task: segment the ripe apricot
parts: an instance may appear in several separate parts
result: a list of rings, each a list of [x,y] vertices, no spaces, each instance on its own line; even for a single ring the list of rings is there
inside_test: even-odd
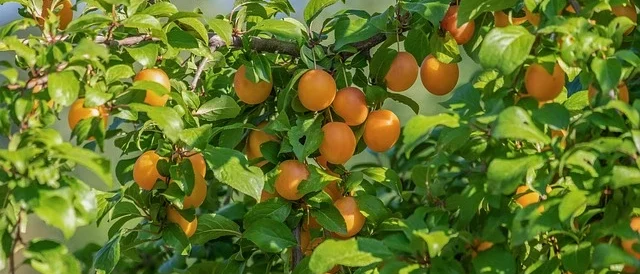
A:
[[[529,190],[528,186],[522,185],[517,188],[515,193],[516,199],[516,203],[517,203],[524,208],[532,204],[538,203],[540,200],[540,196],[537,192]],[[539,213],[540,212],[544,211],[544,208],[542,206],[538,208]]]
[[[418,64],[415,58],[412,54],[405,52],[398,52],[398,53],[392,62],[388,71],[385,77],[385,81],[388,89],[392,91],[399,92],[405,91],[411,87],[415,82],[417,78],[419,69]]]
[[[432,94],[441,96],[450,93],[455,87],[458,81],[459,75],[459,71],[458,64],[454,63],[448,64],[442,63],[430,54],[423,61],[420,71],[421,80],[425,88]]]
[[[345,221],[347,230],[347,234],[336,233],[340,237],[347,238],[356,235],[361,230],[364,225],[365,219],[364,215],[360,211],[358,205],[355,199],[350,196],[346,196],[348,197],[343,197],[335,201],[334,204],[343,217]]]
[[[207,169],[205,159],[204,159],[202,154],[200,153],[191,153],[191,156],[186,157],[191,163],[195,174],[205,178]]]
[[[344,164],[353,156],[356,146],[356,140],[352,130],[347,124],[340,122],[330,122],[323,126],[322,129],[324,136],[321,144],[319,148],[321,155],[325,157],[328,162],[335,164]]]
[[[247,146],[246,149],[247,155],[250,160],[257,158],[263,157],[261,150],[261,145],[267,142],[272,141],[278,141],[278,137],[268,134],[260,129],[264,128],[267,124],[267,122],[263,122],[258,125],[258,129],[253,130],[249,133]],[[258,166],[265,165],[267,161],[263,161],[258,164]]]
[[[70,128],[74,129],[77,124],[82,120],[94,117],[100,117],[103,121],[105,127],[107,127],[108,114],[105,109],[101,106],[95,107],[84,107],[85,99],[81,98],[74,101],[70,107],[68,117],[68,123]]]
[[[150,81],[158,83],[165,87],[167,91],[171,91],[171,87],[169,78],[167,74],[162,70],[157,68],[150,68],[148,69],[144,69],[139,72],[135,75],[134,81]],[[169,98],[169,94],[159,95],[151,90],[147,90],[144,101],[146,103],[153,106],[164,106]]]
[[[530,11],[525,7],[524,9],[525,13],[525,18],[533,25],[537,27],[539,25],[540,21],[540,15],[537,13],[533,13]]]
[[[473,20],[465,23],[458,27],[457,17],[458,13],[458,6],[450,6],[445,15],[441,23],[441,27],[445,30],[449,32],[456,41],[458,45],[462,45],[467,43],[473,37],[475,28],[475,24]]]
[[[323,237],[319,237],[312,239],[311,238],[311,234],[309,230],[305,229],[301,229],[300,232],[300,246],[301,250],[305,256],[307,256],[311,255],[314,249],[325,240]]]
[[[526,22],[528,18],[524,17],[512,17],[510,22],[508,15],[505,12],[501,11],[497,11],[495,12],[494,13],[494,23],[496,27],[505,27],[509,25],[520,25]]]
[[[197,216],[193,221],[190,222],[185,219],[177,210],[170,206],[168,207],[167,208],[167,219],[169,222],[177,224],[183,231],[187,237],[189,237],[193,236],[196,231],[198,224]]]
[[[493,245],[493,243],[492,242],[477,240],[479,239],[474,239],[473,243],[472,254],[472,258],[474,258],[476,257],[478,252],[481,252],[490,249]]]
[[[360,89],[353,87],[347,87],[338,91],[332,104],[334,110],[345,122],[348,126],[356,126],[362,124],[367,118],[369,111],[364,93]]]
[[[625,5],[620,5],[612,7],[612,11],[617,17],[624,16],[630,19],[632,22],[637,23],[637,15],[635,7],[631,1],[630,1]],[[629,35],[634,29],[633,25],[632,27],[631,27],[625,31],[625,35]]]
[[[193,187],[192,193],[184,198],[183,203],[183,207],[186,209],[199,207],[205,201],[207,194],[207,185],[204,178],[198,174],[195,174],[194,179],[195,179]]]
[[[133,177],[134,181],[138,184],[140,188],[146,190],[152,190],[155,184],[158,179],[164,180],[165,178],[161,176],[157,169],[157,164],[161,157],[153,151],[147,151],[140,155],[134,164],[133,171]]]
[[[272,198],[278,197],[277,192],[275,193],[271,193],[264,190],[261,193],[261,197],[260,202],[262,202]]]
[[[626,103],[629,103],[629,93],[627,85],[623,82],[621,82],[618,86],[618,94],[617,92],[618,99]],[[598,91],[591,83],[588,88],[588,93],[589,101],[593,100],[593,99],[596,95]]]
[[[400,122],[397,116],[392,112],[388,110],[378,110],[370,113],[365,124],[363,137],[366,144],[371,150],[378,152],[384,152],[394,146],[400,135]]]
[[[629,254],[637,258],[638,259],[640,259],[640,253],[635,250],[634,250],[633,246],[638,243],[638,239],[621,239],[621,244],[624,250]],[[638,232],[640,233],[640,217],[633,217],[630,222],[630,227],[631,227],[633,231]]]
[[[246,78],[246,67],[243,65],[241,65],[236,72],[234,76],[234,88],[237,95],[242,102],[253,105],[262,103],[267,99],[271,92],[273,85],[271,82],[268,82],[260,80],[257,84]]]
[[[528,67],[526,72],[524,81],[527,92],[533,97],[539,101],[547,101],[555,99],[562,91],[565,84],[565,73],[560,66],[556,63],[554,67],[553,74],[549,74],[543,66],[538,64],[533,64]]]
[[[300,79],[298,85],[298,95],[300,101],[304,107],[312,111],[319,111],[324,109],[331,105],[336,95],[336,84],[332,76],[323,70],[316,69],[307,71]]]
[[[338,187],[337,181],[332,181],[334,182],[330,182],[323,190],[331,197],[332,201],[335,201],[341,197],[342,197],[342,190],[341,192],[339,185]]]
[[[301,181],[308,179],[309,173],[305,164],[299,162],[295,160],[287,160],[279,164],[280,172],[277,177],[275,183],[275,188],[278,194],[282,197],[288,200],[297,200],[303,197],[298,191],[297,189]]]
[[[66,28],[73,18],[72,4],[70,0],[61,0],[57,1],[57,5],[54,7],[52,7],[54,0],[43,0],[42,12],[42,16],[38,20],[39,26],[43,27],[45,18],[46,20],[49,16],[49,11],[54,12],[59,19],[59,23],[58,28],[61,30],[67,29]]]

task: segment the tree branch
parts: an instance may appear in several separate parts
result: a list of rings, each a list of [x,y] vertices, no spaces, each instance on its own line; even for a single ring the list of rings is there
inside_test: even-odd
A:
[[[575,0],[569,0],[570,5],[572,6],[576,13],[577,14],[579,14],[581,11],[581,7],[579,3]]]
[[[293,233],[295,238],[298,242],[298,245],[294,246],[292,252],[292,269],[296,269],[295,268],[300,262],[303,258],[303,254],[301,248],[301,242],[300,238],[301,230],[301,226],[299,223],[294,230]]]

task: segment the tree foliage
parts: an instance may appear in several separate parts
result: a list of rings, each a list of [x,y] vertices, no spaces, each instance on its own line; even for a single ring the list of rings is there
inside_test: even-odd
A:
[[[0,0],[21,3],[21,18],[0,27],[0,51],[12,53],[14,60],[1,62],[0,113],[0,183],[0,268],[13,272],[23,263],[42,273],[174,273],[596,273],[635,272],[639,266],[640,198],[640,138],[639,67],[636,0],[565,1],[501,0],[404,0],[373,14],[360,10],[324,11],[337,0],[310,0],[304,9],[295,12],[288,0],[238,0],[229,14],[210,16],[200,10],[180,11],[170,1],[91,0]],[[89,245],[73,253],[61,243],[47,239],[22,239],[32,214],[70,238],[78,227],[108,222],[108,243]],[[418,81],[429,93],[443,97],[441,114],[423,115],[414,99],[399,93]],[[111,191],[94,190],[74,175],[77,165],[94,173]],[[467,83],[458,83],[459,66],[465,54],[480,68]],[[409,120],[401,122],[384,104],[388,99],[399,102],[417,114]],[[102,156],[107,141],[121,149],[121,159],[113,164]],[[51,127],[66,114],[72,132],[69,140]],[[343,165],[353,154],[372,154],[375,162]],[[303,22],[290,17],[296,12],[303,14]]]

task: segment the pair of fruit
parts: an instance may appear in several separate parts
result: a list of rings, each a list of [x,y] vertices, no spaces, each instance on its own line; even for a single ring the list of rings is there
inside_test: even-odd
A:
[[[427,56],[419,68],[415,58],[410,53],[404,52],[399,52],[393,60],[389,70],[385,77],[385,81],[389,90],[397,92],[402,92],[410,88],[416,80],[418,75],[419,70],[421,81],[424,87],[432,94],[440,96],[448,94],[454,89],[457,84],[459,76],[459,68],[457,63],[444,63],[439,61],[432,55]]]

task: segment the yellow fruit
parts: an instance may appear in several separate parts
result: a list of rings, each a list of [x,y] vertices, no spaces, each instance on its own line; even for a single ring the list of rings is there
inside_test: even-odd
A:
[[[556,63],[554,67],[553,74],[549,74],[543,66],[538,64],[533,64],[528,67],[525,76],[525,80],[524,80],[527,91],[530,95],[539,101],[547,101],[555,99],[562,91],[565,84],[565,73],[560,66]]]
[[[458,6],[450,6],[446,13],[444,18],[441,23],[442,28],[448,31],[456,41],[458,45],[462,45],[467,43],[473,37],[475,28],[475,24],[473,20],[463,24],[458,27],[457,17],[458,15]]]
[[[164,180],[166,177],[161,176],[157,169],[157,164],[161,157],[153,151],[147,151],[139,156],[134,165],[133,170],[133,177],[134,181],[138,184],[140,188],[146,190],[152,190],[155,184],[158,179]]]
[[[415,82],[417,78],[419,68],[416,60],[412,54],[405,52],[399,52],[394,59],[385,77],[385,81],[388,89],[392,91],[399,92],[405,91],[411,87]]]
[[[455,87],[458,81],[459,73],[459,69],[457,63],[446,64],[439,61],[431,55],[428,55],[424,60],[421,66],[420,74],[423,85],[430,93],[441,96],[450,93]]]
[[[393,147],[399,138],[400,134],[400,122],[397,116],[392,112],[388,110],[378,110],[370,113],[365,124],[363,138],[369,149],[378,152],[383,152]]]
[[[356,126],[362,124],[367,118],[369,111],[364,93],[360,89],[353,87],[347,87],[337,92],[335,99],[332,104],[334,110],[345,122],[348,126]]]
[[[282,197],[288,200],[298,200],[303,197],[298,191],[297,189],[300,183],[304,180],[308,179],[309,175],[309,172],[304,164],[299,162],[295,160],[287,160],[279,164],[280,173],[277,176],[275,184],[275,188],[278,194]]]
[[[194,177],[195,180],[192,192],[190,195],[185,197],[183,201],[183,207],[186,209],[192,208],[196,208],[203,204],[206,198],[207,194],[207,185],[205,180],[203,176],[202,176],[197,172]]]
[[[340,122],[330,122],[323,126],[322,129],[324,136],[321,144],[319,150],[322,156],[329,162],[335,164],[344,164],[353,156],[356,146],[356,139],[351,129],[347,124]]]
[[[278,137],[268,134],[260,129],[264,128],[267,124],[267,122],[261,122],[257,127],[259,128],[256,130],[252,130],[249,134],[246,150],[247,155],[249,160],[253,160],[254,159],[263,157],[261,150],[261,145],[267,142],[272,141],[278,141]],[[266,160],[257,164],[257,166],[261,166],[267,163]]]
[[[236,93],[241,101],[247,104],[259,104],[263,102],[267,99],[271,92],[273,85],[272,83],[260,80],[257,84],[246,78],[246,67],[243,65],[241,65],[236,72],[234,76],[234,88]]]
[[[57,7],[52,7],[54,0],[43,0],[42,13],[42,18],[37,21],[42,28],[44,24],[44,19],[48,19],[50,10],[54,12],[58,10],[56,14],[59,18],[59,24],[58,28],[62,30],[66,29],[66,28],[73,18],[72,3],[68,0],[61,0],[57,1]]]
[[[183,231],[187,237],[189,237],[193,236],[196,231],[198,224],[197,216],[193,221],[190,222],[185,219],[177,210],[172,207],[169,206],[167,209],[167,219],[169,222],[177,224]]]
[[[316,69],[307,71],[300,79],[298,85],[298,95],[300,101],[304,107],[312,111],[320,111],[330,106],[336,95],[336,84],[332,76],[323,70]]]
[[[151,68],[149,69],[143,69],[135,76],[134,81],[150,81],[155,82],[163,86],[170,92],[171,88],[170,81],[168,76],[163,70],[155,68]],[[153,106],[164,106],[169,98],[169,94],[157,95],[153,90],[147,90],[144,101],[146,103]]]
[[[101,106],[95,107],[84,107],[85,99],[81,98],[76,100],[70,107],[68,117],[68,121],[69,127],[73,130],[78,123],[82,120],[94,117],[100,117],[103,121],[105,127],[107,127],[108,114],[105,109]]]
[[[360,232],[360,231],[364,225],[365,219],[364,215],[360,211],[358,205],[354,197],[347,196],[339,199],[334,202],[335,206],[343,217],[346,223],[347,233],[343,234],[337,233],[338,236],[344,238],[352,237]]]

